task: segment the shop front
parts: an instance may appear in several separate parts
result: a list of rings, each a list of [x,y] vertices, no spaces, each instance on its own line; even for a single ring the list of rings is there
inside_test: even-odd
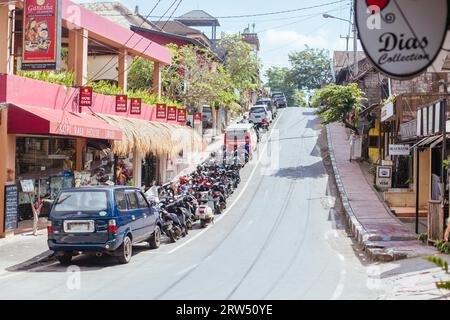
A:
[[[33,230],[33,207],[37,208],[41,205],[38,228],[46,227],[46,220],[52,203],[61,189],[76,187],[114,184],[114,178],[116,162],[111,147],[112,141],[123,138],[121,131],[91,115],[75,113],[65,111],[31,107],[21,107],[10,105],[4,113],[7,118],[7,133],[9,144],[4,151],[10,153],[10,164],[7,169],[8,173],[6,186],[17,186],[18,194],[15,223],[11,223],[12,219],[12,211],[7,218],[4,211],[0,211],[0,219],[5,220],[9,219],[9,224],[5,224],[3,232],[7,234],[27,232]]]

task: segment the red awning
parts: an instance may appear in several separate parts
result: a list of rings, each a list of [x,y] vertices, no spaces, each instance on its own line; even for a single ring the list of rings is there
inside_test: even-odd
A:
[[[8,109],[8,134],[27,134],[50,135],[56,135],[78,137],[112,140],[122,140],[122,131],[119,129],[90,114],[51,109],[39,107],[23,106],[10,106]]]

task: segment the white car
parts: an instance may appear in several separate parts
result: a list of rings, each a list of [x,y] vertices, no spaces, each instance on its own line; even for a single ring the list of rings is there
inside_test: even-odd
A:
[[[272,116],[271,111],[269,111],[266,105],[259,105],[251,107],[249,114],[249,120],[256,124],[262,122],[265,118],[269,124],[272,120]]]

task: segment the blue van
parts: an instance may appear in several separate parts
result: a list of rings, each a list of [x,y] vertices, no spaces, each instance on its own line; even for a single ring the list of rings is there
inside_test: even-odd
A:
[[[61,190],[53,204],[49,217],[48,228],[48,245],[50,250],[54,251],[56,256],[60,263],[66,265],[70,264],[73,256],[79,253],[94,253],[98,256],[108,254],[117,257],[118,261],[124,264],[130,261],[132,254],[132,244],[147,241],[152,249],[160,247],[161,229],[158,210],[149,203],[140,189],[129,187],[115,187],[91,187]]]

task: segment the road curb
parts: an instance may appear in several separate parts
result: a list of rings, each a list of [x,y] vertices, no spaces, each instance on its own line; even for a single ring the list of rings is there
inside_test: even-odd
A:
[[[26,261],[16,265],[6,268],[6,270],[11,272],[17,271],[21,271],[29,269],[31,267],[41,263],[44,263],[50,260],[54,256],[54,252],[50,250],[48,250]]]
[[[352,208],[344,186],[342,182],[338,167],[337,167],[331,135],[330,127],[326,125],[327,137],[328,152],[331,161],[336,184],[342,204],[344,208],[345,218],[347,224],[349,228],[349,232],[362,247],[368,258],[374,261],[386,262],[408,258],[403,254],[394,251],[396,250],[379,248],[370,246],[368,242],[379,240],[379,235],[369,234],[358,220]]]

